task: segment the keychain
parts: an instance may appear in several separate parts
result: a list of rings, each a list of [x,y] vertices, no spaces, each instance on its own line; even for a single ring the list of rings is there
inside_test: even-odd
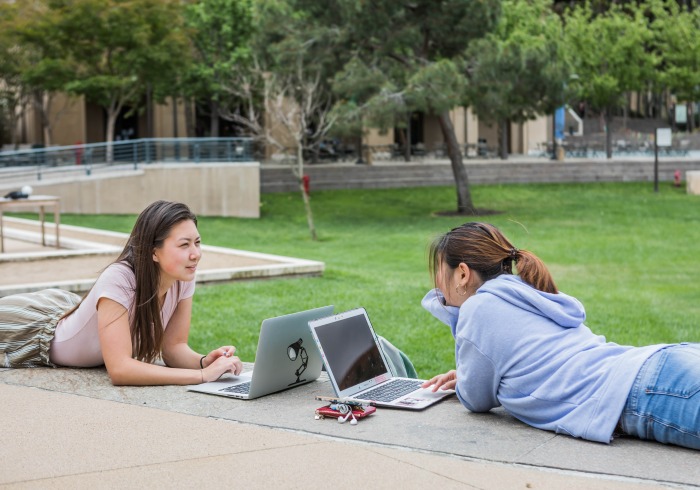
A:
[[[364,406],[362,402],[351,400],[346,400],[332,399],[324,397],[316,397],[319,399],[332,402],[315,410],[315,419],[319,420],[326,417],[335,418],[342,424],[350,420],[350,425],[357,425],[358,420],[374,413],[377,409],[373,406]]]

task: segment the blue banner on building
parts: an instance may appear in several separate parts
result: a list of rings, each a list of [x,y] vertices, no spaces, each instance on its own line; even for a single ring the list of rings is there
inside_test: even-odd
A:
[[[558,140],[562,140],[565,135],[565,107],[563,106],[556,109],[555,114],[554,112],[555,118],[555,138]]]

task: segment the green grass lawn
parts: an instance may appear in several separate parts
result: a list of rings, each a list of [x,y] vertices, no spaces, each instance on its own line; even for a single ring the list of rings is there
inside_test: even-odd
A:
[[[199,227],[203,243],[324,261],[327,267],[323,277],[252,281],[199,287],[195,296],[191,344],[202,352],[222,344],[234,343],[242,360],[253,361],[260,322],[263,318],[334,303],[336,311],[365,306],[378,333],[388,338],[408,354],[422,377],[453,368],[453,342],[448,328],[435,320],[420,307],[420,300],[432,284],[427,272],[426,249],[432,239],[467,219],[438,216],[434,213],[455,208],[455,190],[449,187],[380,190],[314,191],[311,200],[320,241],[310,241],[301,199],[297,193],[262,195],[262,219],[201,218]],[[700,341],[700,266],[700,196],[688,196],[683,190],[664,185],[656,195],[650,183],[580,184],[472,186],[476,207],[500,210],[501,214],[481,218],[500,227],[517,247],[532,250],[548,264],[560,290],[580,298],[587,310],[587,326],[616,343],[636,345],[683,341]],[[67,215],[61,218],[64,223],[129,232],[135,216],[87,216]]]

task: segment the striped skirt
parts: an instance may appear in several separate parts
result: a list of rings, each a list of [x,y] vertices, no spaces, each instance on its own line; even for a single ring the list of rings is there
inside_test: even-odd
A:
[[[41,291],[7,296],[0,299],[0,367],[13,368],[47,366],[54,367],[49,358],[49,352],[50,344],[54,336],[57,323],[64,314],[80,302],[80,296],[70,292],[57,289],[47,289]]]

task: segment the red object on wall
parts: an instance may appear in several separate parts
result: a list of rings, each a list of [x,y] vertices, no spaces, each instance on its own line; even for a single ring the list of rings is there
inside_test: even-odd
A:
[[[308,196],[310,193],[310,177],[307,175],[303,175],[302,179],[303,189],[304,187],[304,191]]]
[[[674,173],[674,186],[676,187],[680,187],[681,183],[681,174],[680,170],[676,170]]]

